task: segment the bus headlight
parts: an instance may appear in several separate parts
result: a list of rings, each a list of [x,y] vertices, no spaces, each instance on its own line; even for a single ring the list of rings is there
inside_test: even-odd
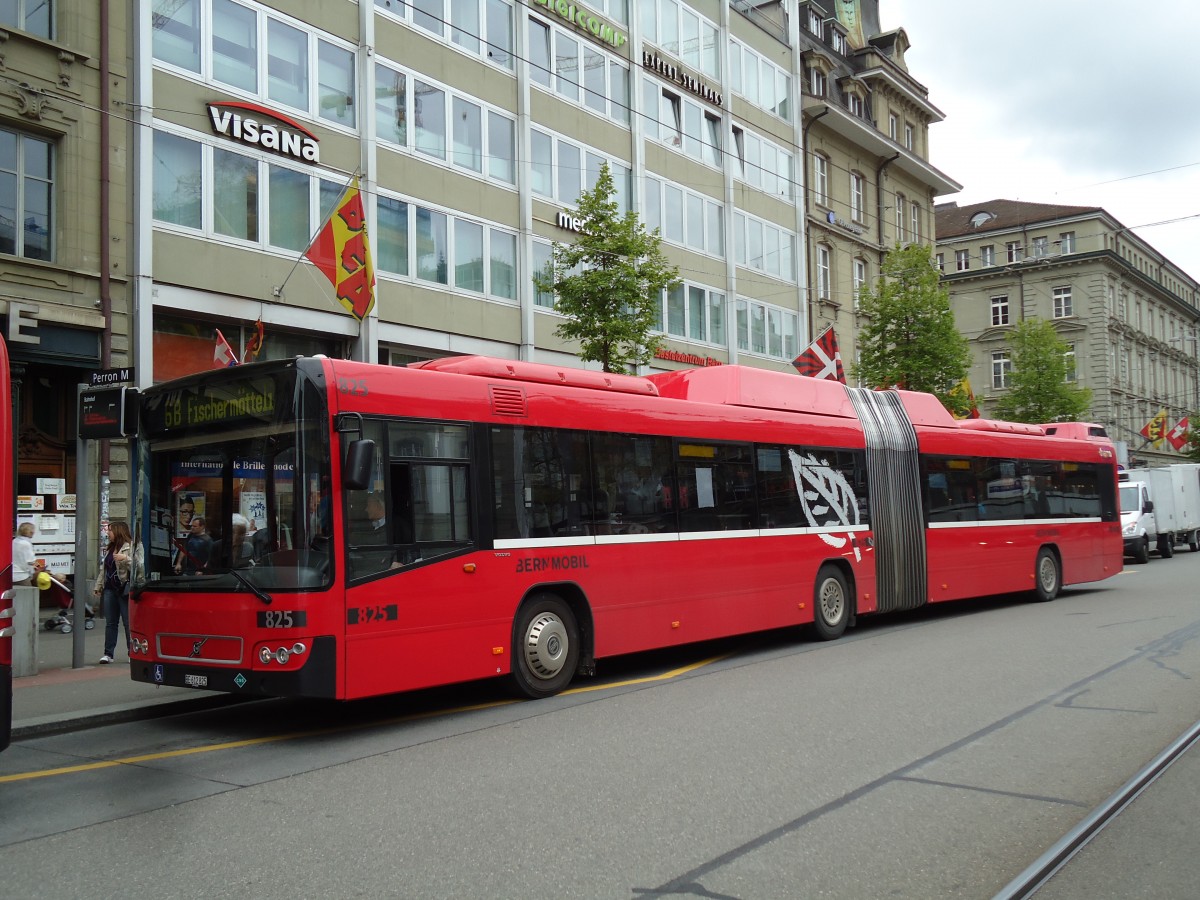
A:
[[[290,657],[290,649],[282,647],[276,651],[275,658],[278,663],[282,665],[287,663],[287,662]]]
[[[269,664],[273,658],[271,650],[265,646],[260,649],[260,659],[263,664]]]

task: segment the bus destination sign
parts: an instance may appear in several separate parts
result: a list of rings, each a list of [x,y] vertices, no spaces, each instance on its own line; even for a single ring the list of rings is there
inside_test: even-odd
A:
[[[273,421],[275,413],[276,385],[272,378],[259,379],[186,388],[164,394],[153,416],[151,429],[166,431],[232,423],[240,421]]]

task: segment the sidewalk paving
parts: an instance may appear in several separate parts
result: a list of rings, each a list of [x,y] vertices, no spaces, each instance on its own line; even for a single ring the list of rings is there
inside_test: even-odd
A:
[[[44,630],[41,625],[50,614],[43,610],[38,621],[39,632],[37,642],[38,673],[13,679],[13,739],[110,723],[166,715],[230,702],[227,694],[193,689],[152,685],[131,681],[128,656],[123,645],[123,634],[119,635],[116,662],[105,665],[98,664],[104,649],[104,620],[97,615],[94,629],[84,631],[85,650],[81,668],[73,668],[75,635]]]

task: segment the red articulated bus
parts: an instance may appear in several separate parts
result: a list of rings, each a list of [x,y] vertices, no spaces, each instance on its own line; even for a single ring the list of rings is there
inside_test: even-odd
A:
[[[551,696],[605,657],[785,626],[805,626],[820,639],[835,639],[860,616],[987,594],[1022,591],[1050,601],[1062,585],[1098,581],[1122,570],[1114,447],[1093,425],[1047,436],[1042,426],[953,419],[930,394],[852,389],[841,384],[732,365],[638,377],[479,357],[456,357],[399,368],[312,357],[223,369],[152,387],[142,397],[137,533],[146,551],[131,603],[134,680],[258,695],[358,698],[505,674],[526,697]]]
[[[0,540],[0,751],[9,746],[11,738],[13,669],[12,663],[15,611],[14,602],[11,540]],[[14,438],[12,417],[9,357],[5,341],[0,338],[0,436],[0,520],[9,524],[11,528],[15,527],[14,492]]]

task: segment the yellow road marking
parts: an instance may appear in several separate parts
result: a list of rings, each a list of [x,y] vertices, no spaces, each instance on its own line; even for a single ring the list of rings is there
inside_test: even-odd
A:
[[[0,776],[0,784],[100,770],[125,765],[133,765],[218,751],[237,749],[310,737],[321,736],[406,723],[449,715],[496,708],[522,702],[518,700],[501,700],[491,702],[412,714],[381,721],[355,725],[315,729],[142,755],[23,773]],[[563,696],[669,680],[699,669],[726,658],[722,655],[685,666],[657,675],[617,682],[577,687],[562,692]]]

